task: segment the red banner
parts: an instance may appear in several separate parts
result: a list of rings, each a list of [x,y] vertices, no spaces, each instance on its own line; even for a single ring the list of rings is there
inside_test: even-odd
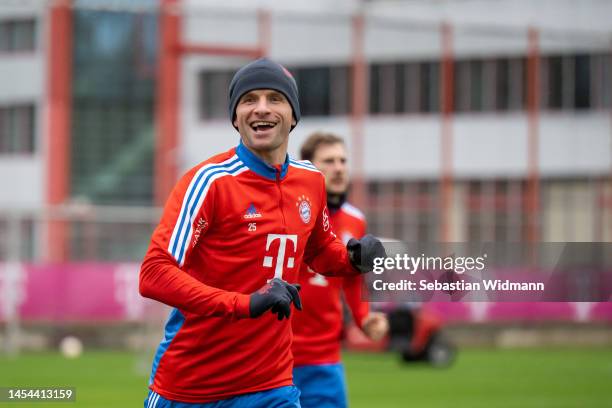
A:
[[[38,264],[2,263],[0,267],[0,320],[4,321],[14,317],[27,321],[132,321],[141,320],[160,303],[141,298],[138,289],[139,263],[94,263]],[[612,302],[599,303],[591,302],[516,302],[512,303],[496,302],[442,302],[423,305],[435,311],[447,321],[461,322],[508,321],[516,320],[527,321],[543,321],[547,320],[570,321],[612,321]],[[395,304],[388,304],[391,309]]]

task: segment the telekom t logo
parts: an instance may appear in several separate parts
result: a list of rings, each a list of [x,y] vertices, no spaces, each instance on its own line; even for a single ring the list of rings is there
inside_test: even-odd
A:
[[[295,254],[297,247],[297,235],[273,234],[267,234],[266,251],[269,251],[271,243],[278,239],[279,243],[278,254],[276,259],[276,263],[274,277],[282,279],[283,269],[285,261],[285,255],[287,247],[287,242],[289,241],[293,243],[293,254]],[[272,267],[274,262],[274,256],[264,256],[263,267]],[[294,268],[294,257],[287,257],[287,268]]]

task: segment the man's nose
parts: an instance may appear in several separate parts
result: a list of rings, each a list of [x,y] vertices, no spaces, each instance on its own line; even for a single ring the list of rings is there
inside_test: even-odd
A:
[[[260,98],[259,98],[256,104],[255,109],[255,113],[260,115],[263,114],[270,112],[269,105],[267,99],[264,97]]]

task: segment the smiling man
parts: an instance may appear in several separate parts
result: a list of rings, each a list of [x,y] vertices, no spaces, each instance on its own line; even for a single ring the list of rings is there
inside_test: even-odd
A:
[[[291,326],[288,320],[292,304],[300,310],[299,285],[289,283],[297,282],[299,267],[303,262],[330,276],[352,276],[372,270],[374,257],[385,256],[381,242],[370,236],[351,241],[345,246],[332,231],[327,208],[324,177],[311,163],[292,159],[287,155],[289,133],[300,120],[297,86],[290,73],[280,65],[267,59],[260,59],[241,68],[231,81],[229,92],[229,111],[231,123],[240,133],[240,145],[199,164],[184,175],[172,191],[141,268],[140,279],[140,294],[174,307],[165,328],[165,335],[154,358],[146,407],[299,407],[299,393],[292,380]]]

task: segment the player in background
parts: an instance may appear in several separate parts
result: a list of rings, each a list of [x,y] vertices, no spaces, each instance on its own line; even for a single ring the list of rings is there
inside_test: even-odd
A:
[[[294,382],[301,392],[300,402],[303,408],[347,407],[347,400],[344,371],[340,354],[343,320],[342,293],[356,323],[371,340],[380,340],[388,331],[387,317],[383,313],[370,312],[368,303],[361,299],[362,276],[338,277],[323,277],[326,271],[312,268],[304,263],[300,271],[301,298],[305,309],[291,318],[294,335],[292,350],[294,355]],[[337,235],[346,243],[352,238],[360,238],[366,234],[366,222],[363,213],[346,201],[349,184],[346,151],[343,139],[331,133],[313,133],[301,147],[301,158],[312,162],[325,176],[328,207],[330,211],[332,227]]]
[[[326,204],[324,176],[311,163],[294,160],[287,155],[289,133],[300,120],[297,85],[291,74],[281,65],[266,59],[260,59],[242,67],[233,77],[229,90],[229,120],[241,135],[238,146],[210,158],[191,169],[178,181],[167,202],[160,222],[154,233],[140,271],[140,294],[174,307],[165,326],[165,335],[154,358],[145,407],[299,407],[299,390],[293,385],[290,322],[291,304],[300,309],[299,287],[287,282],[297,282],[299,266],[304,262],[331,275],[356,275],[372,270],[374,257],[385,255],[381,242],[370,236],[351,241],[346,247],[332,231]]]

